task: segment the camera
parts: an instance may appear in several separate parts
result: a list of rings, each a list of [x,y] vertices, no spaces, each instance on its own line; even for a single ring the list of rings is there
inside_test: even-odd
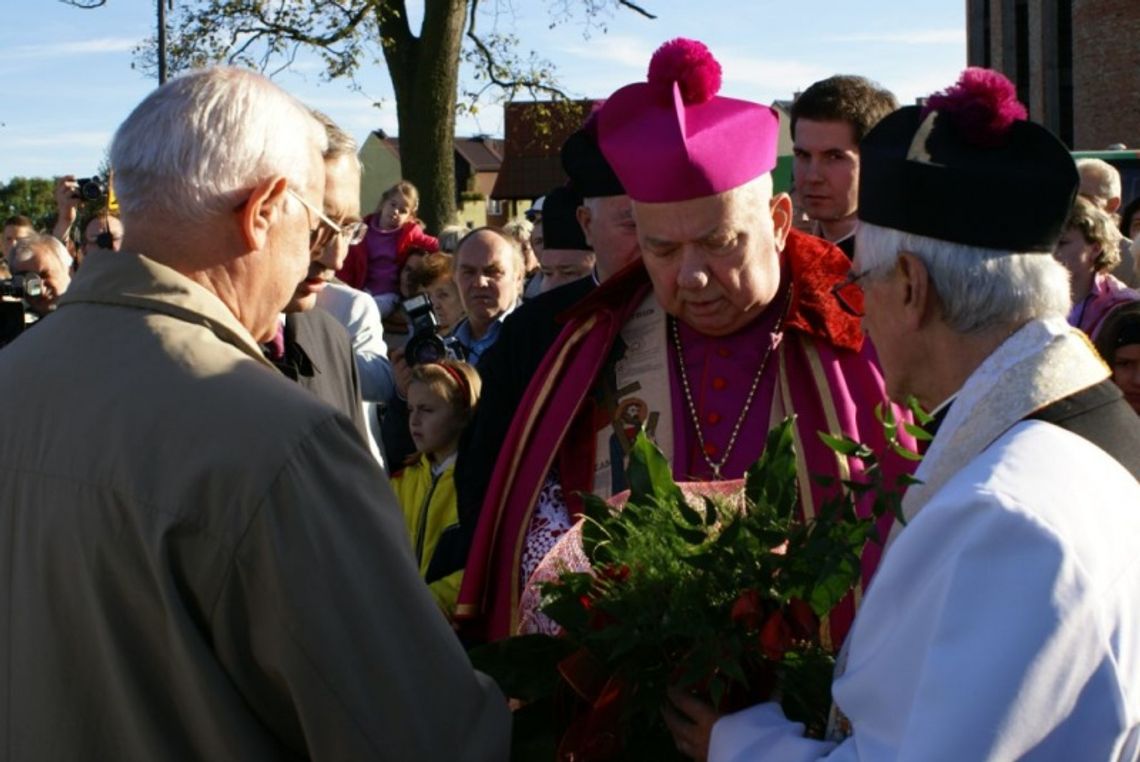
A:
[[[26,311],[22,299],[27,296],[34,297],[42,294],[42,280],[37,273],[20,273],[8,279],[0,279],[0,297],[11,297],[7,300],[0,300],[0,347],[4,347],[22,333],[26,326]]]
[[[76,197],[88,202],[99,202],[107,196],[108,188],[107,182],[101,178],[96,176],[88,178],[81,178],[77,180],[78,190]]]
[[[9,297],[21,299],[27,296],[36,297],[42,294],[43,289],[41,277],[35,273],[19,273],[8,279],[0,280],[0,297]]]
[[[437,332],[437,324],[430,299],[426,294],[420,294],[403,301],[401,305],[408,319],[411,334],[405,345],[405,359],[409,366],[438,362],[444,359],[463,360],[460,346],[453,337],[440,337]]]

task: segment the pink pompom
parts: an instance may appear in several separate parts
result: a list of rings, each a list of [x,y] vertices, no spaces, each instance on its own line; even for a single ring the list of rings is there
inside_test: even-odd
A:
[[[670,89],[674,81],[678,83],[685,105],[705,103],[717,94],[721,86],[722,72],[721,67],[706,46],[699,41],[683,38],[678,38],[661,45],[654,54],[649,65],[648,80],[650,84]]]
[[[995,147],[1004,144],[1009,130],[1015,121],[1027,119],[1027,112],[1023,104],[1018,101],[1014,85],[1003,75],[995,71],[971,66],[964,71],[956,84],[929,97],[924,114],[932,110],[949,116],[964,140],[979,147]]]

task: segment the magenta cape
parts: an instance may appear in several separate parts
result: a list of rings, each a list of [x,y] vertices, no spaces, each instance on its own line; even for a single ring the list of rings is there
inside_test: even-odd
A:
[[[643,265],[639,261],[605,283],[571,310],[566,326],[542,362],[524,396],[506,438],[485,496],[465,571],[456,616],[466,637],[491,641],[513,634],[518,621],[520,559],[532,514],[546,474],[556,462],[572,514],[582,507],[572,493],[591,489],[594,463],[594,413],[589,393],[624,322],[652,288]],[[792,230],[784,252],[793,290],[784,336],[774,359],[779,374],[768,398],[755,401],[774,413],[770,426],[790,414],[797,415],[796,438],[803,513],[812,517],[826,494],[810,474],[847,478],[861,474],[861,463],[835,454],[820,441],[817,431],[843,432],[883,453],[886,449],[882,426],[875,417],[874,407],[886,399],[882,377],[872,350],[864,345],[858,320],[840,311],[829,289],[846,276],[850,264],[839,248],[813,237]],[[849,629],[862,586],[834,611],[824,633],[837,648]],[[869,543],[863,555],[863,584],[868,583],[880,557],[881,546]],[[909,464],[894,456],[883,459],[889,474],[910,470]],[[879,521],[880,536],[886,540],[892,517]],[[684,411],[673,409],[680,431]]]

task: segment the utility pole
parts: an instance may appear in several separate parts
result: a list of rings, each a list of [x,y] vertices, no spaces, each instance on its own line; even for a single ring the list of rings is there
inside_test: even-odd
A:
[[[166,44],[166,13],[168,0],[162,0],[157,0],[157,50],[159,86],[165,84],[167,77]],[[173,0],[168,1],[172,7]]]

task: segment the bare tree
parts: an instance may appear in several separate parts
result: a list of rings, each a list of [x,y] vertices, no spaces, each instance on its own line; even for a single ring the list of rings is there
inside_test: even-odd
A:
[[[526,58],[518,54],[518,41],[507,34],[482,34],[477,26],[482,0],[424,0],[423,19],[417,34],[411,27],[405,0],[181,0],[169,21],[168,64],[172,71],[219,62],[246,65],[272,74],[287,68],[301,49],[317,51],[326,65],[325,78],[350,78],[363,66],[385,64],[395,93],[403,175],[421,190],[421,216],[430,230],[437,230],[454,219],[456,199],[453,141],[457,114],[462,107],[459,100],[461,60],[476,66],[472,86],[464,91],[466,105],[492,87],[502,91],[507,99],[526,94],[557,99],[566,97],[556,82],[554,66],[532,52]],[[612,11],[628,10],[652,20],[653,14],[630,0],[547,0],[552,25],[580,16],[589,30],[603,26],[602,17]],[[96,8],[108,0],[60,0],[77,7]],[[508,0],[494,0],[491,13],[509,13]],[[154,66],[155,52],[153,43],[142,54]]]

